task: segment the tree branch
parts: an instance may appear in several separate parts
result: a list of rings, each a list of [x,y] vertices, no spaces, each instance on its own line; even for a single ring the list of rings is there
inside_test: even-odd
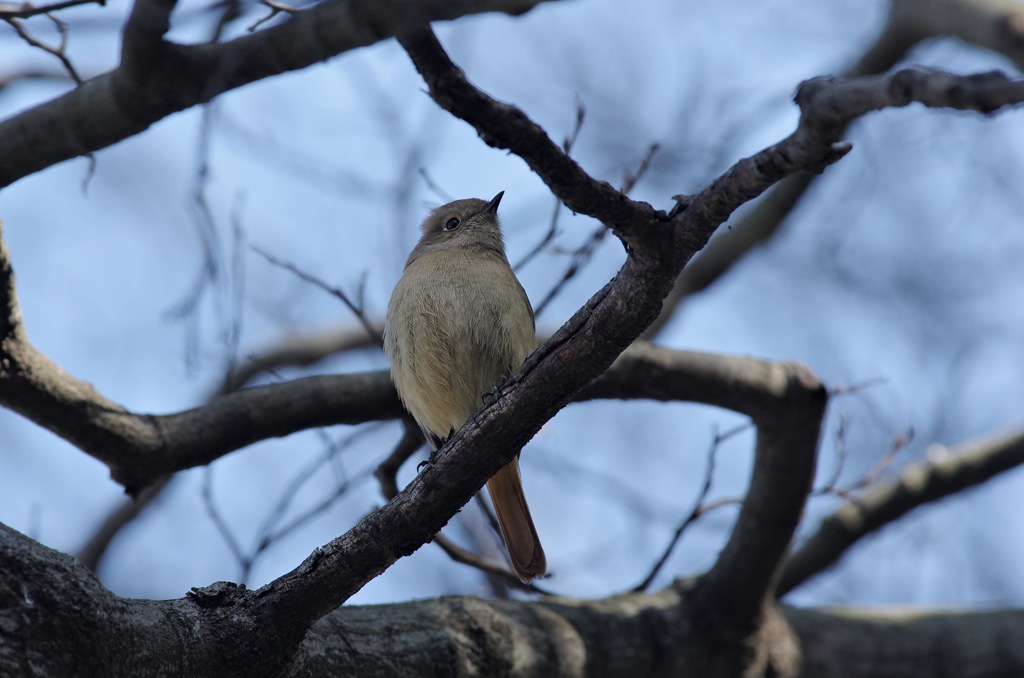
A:
[[[26,336],[16,295],[15,281],[8,251],[0,225],[0,403],[48,429],[109,466],[113,478],[133,494],[167,473],[205,464],[229,452],[266,438],[286,435],[311,427],[344,423],[358,423],[401,416],[402,408],[386,372],[311,377],[274,385],[246,389],[216,398],[204,406],[174,414],[159,416],[133,413],[105,398],[89,384],[74,378],[33,347]]]
[[[893,0],[886,30],[912,44],[934,37],[951,36],[993,51],[1006,57],[1015,63],[1018,68],[1024,68],[1024,6],[1015,0]]]
[[[22,19],[51,13],[72,7],[90,4],[106,5],[106,0],[63,0],[65,1],[39,6],[27,2],[17,5],[6,3],[0,3],[0,19]]]
[[[127,500],[109,513],[82,548],[77,554],[77,560],[94,572],[98,572],[99,566],[110,544],[126,525],[133,521],[161,495],[168,486],[174,476],[168,475],[160,478],[148,486],[135,497]]]
[[[149,601],[119,598],[110,593],[78,562],[0,525],[0,623],[8,652],[0,651],[0,674],[18,676],[30,669],[49,675],[188,675],[196,678],[265,675],[450,675],[553,675],[552,666],[565,676],[699,675],[714,678],[725,675],[699,658],[706,650],[699,629],[685,623],[686,587],[681,585],[652,594],[630,594],[592,601],[552,598],[538,602],[490,601],[460,596],[391,605],[342,607],[331,612],[296,640],[294,632],[281,637],[279,621],[252,615],[253,593],[224,583],[195,591],[181,600]],[[893,610],[802,610],[783,607],[766,640],[787,649],[788,662],[778,661],[776,677],[854,678],[935,674],[970,665],[975,676],[1018,675],[1024,673],[1024,658],[1016,642],[1024,628],[1024,611],[1008,610],[977,613]]]
[[[180,45],[163,40],[175,0],[137,0],[126,28],[122,53],[125,63],[118,69],[89,80],[80,87],[0,123],[0,187],[59,162],[102,149],[142,131],[168,115],[208,101],[226,91],[268,77],[310,66],[346,51],[372,44],[428,23],[483,12],[524,13],[544,0],[421,0],[412,4],[401,0],[327,0],[270,28],[220,44]]]
[[[651,220],[658,214],[646,203],[633,201],[606,182],[593,179],[549,137],[543,129],[517,107],[497,101],[472,85],[461,70],[453,63],[431,30],[427,28],[398,35],[398,39],[428,86],[431,97],[444,109],[472,125],[486,144],[508,150],[522,158],[570,210],[598,218],[613,227],[625,223]]]
[[[262,352],[252,356],[226,374],[220,393],[225,394],[242,388],[258,375],[272,372],[283,367],[308,367],[334,355],[356,349],[379,347],[376,343],[365,331],[361,330],[338,330],[312,334],[304,334],[286,338]]]
[[[995,610],[983,612],[912,610],[902,608],[862,610],[855,609],[811,610],[783,608],[783,612],[800,640],[802,660],[802,676],[849,678],[906,677],[954,675],[996,678],[1003,676],[1024,675],[1024,657],[1018,641],[1024,631],[1024,612],[1017,610]]]
[[[819,175],[807,173],[789,176],[776,185],[729,229],[720,231],[681,273],[672,292],[665,301],[661,315],[644,334],[645,339],[654,337],[673,315],[675,311],[689,295],[703,291],[729,270],[749,252],[772,237],[776,233]],[[907,3],[896,0],[885,28],[858,63],[844,72],[844,78],[883,73],[894,67],[907,51],[924,36],[910,28],[906,20],[911,15],[918,17],[932,14],[931,8],[927,11],[905,12],[897,11],[897,7]]]
[[[753,417],[757,430],[757,441],[751,483],[735,526],[725,547],[711,570],[703,576],[695,589],[694,601],[702,607],[703,612],[717,621],[724,621],[728,626],[753,629],[761,622],[762,608],[773,594],[781,564],[800,519],[814,476],[818,438],[827,400],[826,390],[809,369],[796,363],[782,363],[769,367],[770,383],[763,396],[769,403]]]
[[[902,471],[897,479],[874,488],[862,498],[846,503],[836,512],[823,520],[818,530],[787,560],[778,589],[778,595],[782,596],[831,566],[859,540],[880,528],[895,521],[916,508],[982,483],[1003,472],[1024,464],[1024,433],[1019,432],[988,440],[964,442],[950,450],[934,447],[929,455],[938,458],[912,465]]]

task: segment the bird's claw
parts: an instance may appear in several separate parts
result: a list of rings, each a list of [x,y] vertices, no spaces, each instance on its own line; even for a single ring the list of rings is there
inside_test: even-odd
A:
[[[416,469],[417,473],[421,472],[424,468],[431,469],[434,467],[439,447],[430,451],[427,459],[418,463]],[[448,440],[444,437],[440,442],[441,446]]]
[[[491,390],[481,395],[482,402],[486,405],[490,405],[498,399],[500,389],[503,384],[508,380],[508,376],[504,374],[500,374],[498,384],[493,384]]]

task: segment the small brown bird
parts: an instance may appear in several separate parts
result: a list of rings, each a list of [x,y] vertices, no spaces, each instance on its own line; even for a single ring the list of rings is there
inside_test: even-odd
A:
[[[536,348],[534,317],[528,297],[512,270],[506,256],[496,211],[503,191],[488,202],[480,199],[457,200],[433,210],[422,224],[422,237],[406,261],[404,273],[390,297],[385,328],[385,349],[391,365],[392,378],[402,400],[435,450],[480,408],[487,393],[506,376],[511,375]],[[516,575],[525,583],[545,574],[546,560],[523,493],[517,457],[486,482],[500,529]]]

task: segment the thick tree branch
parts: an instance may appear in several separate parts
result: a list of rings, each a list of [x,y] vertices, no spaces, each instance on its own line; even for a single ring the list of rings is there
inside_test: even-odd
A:
[[[932,107],[988,113],[1024,102],[1024,81],[1015,81],[998,72],[959,76],[937,71],[906,69],[889,74],[840,80],[821,78],[806,81],[799,87],[795,100],[801,110],[800,122],[793,134],[776,144],[739,162],[696,196],[682,198],[679,212],[673,221],[677,228],[677,244],[685,249],[703,246],[719,224],[723,223],[738,206],[756,197],[776,182],[799,171],[820,171],[846,154],[852,146],[838,140],[850,121],[873,111],[919,103]]]
[[[745,414],[756,421],[777,415],[779,402],[785,397],[791,375],[802,374],[803,369],[792,363],[775,363],[755,358],[666,348],[637,340],[619,356],[611,367],[580,392],[576,400],[605,399],[647,399],[668,402],[693,402],[715,406]]]
[[[0,524],[0,626],[3,642],[0,646],[0,675],[97,676],[153,676],[157,675],[232,676],[276,675],[292,657],[306,630],[287,619],[258,619],[240,605],[228,604],[240,600],[245,590],[224,583],[195,592],[185,599],[166,601],[120,599],[102,586],[93,574],[73,558],[47,548]]]
[[[782,562],[800,520],[805,502],[813,482],[819,433],[827,401],[826,390],[809,369],[798,364],[783,363],[773,366],[772,405],[753,417],[757,428],[757,442],[751,483],[730,538],[715,564],[697,587],[695,599],[703,604],[705,613],[734,626],[754,628],[759,623],[763,606],[774,593],[774,588]]]
[[[253,594],[224,584],[197,590],[182,600],[150,601],[118,598],[105,589],[80,563],[0,525],[0,625],[5,643],[0,647],[0,675],[21,675],[31,668],[45,675],[188,675],[197,678],[232,676],[389,675],[548,675],[579,676],[698,675],[714,678],[727,675],[699,659],[706,651],[700,631],[686,621],[686,585],[678,585],[653,594],[632,594],[592,601],[552,598],[533,603],[482,600],[461,596],[384,606],[347,606],[334,611],[312,626],[300,640],[288,632],[283,641],[277,620],[253,615]],[[971,675],[993,677],[1024,674],[1024,657],[1016,640],[1024,633],[1024,611],[1012,610],[976,613],[893,610],[801,610],[782,607],[765,640],[787,649],[788,661],[778,661],[776,677],[854,678],[931,675],[971,666]]]
[[[223,44],[179,45],[163,40],[175,0],[138,0],[126,25],[121,68],[89,80],[76,89],[0,123],[0,187],[59,162],[105,148],[142,131],[168,115],[205,102],[226,91],[268,77],[309,66],[346,51],[371,44],[434,21],[491,11],[521,14],[545,0],[421,0],[412,4],[403,0],[328,0],[290,17],[283,23]]]
[[[1024,612],[1017,610],[997,610],[981,612],[911,610],[904,607],[893,609],[871,609],[804,610],[784,608],[784,614],[800,641],[802,659],[801,676],[848,678],[918,678],[924,676],[968,676],[983,678],[1024,675],[1024,657],[1019,640],[1024,632]]]
[[[778,595],[783,595],[830,567],[860,539],[897,520],[914,509],[982,483],[1003,472],[1024,464],[1024,434],[1019,432],[997,438],[963,443],[950,450],[935,447],[929,455],[937,458],[912,465],[902,471],[897,479],[874,488],[863,497],[847,503],[832,515],[823,520],[818,530],[787,561],[778,589]]]
[[[893,0],[886,31],[902,36],[904,40],[912,44],[930,38],[948,36],[988,49],[1003,55],[1014,62],[1020,70],[1024,70],[1024,7],[1016,0]]]

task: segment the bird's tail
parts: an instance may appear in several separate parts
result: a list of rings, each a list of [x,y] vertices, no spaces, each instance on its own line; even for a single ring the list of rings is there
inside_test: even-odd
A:
[[[530,514],[523,491],[517,458],[501,469],[486,483],[495,511],[500,530],[516,574],[525,583],[543,575],[546,570],[546,558]]]

